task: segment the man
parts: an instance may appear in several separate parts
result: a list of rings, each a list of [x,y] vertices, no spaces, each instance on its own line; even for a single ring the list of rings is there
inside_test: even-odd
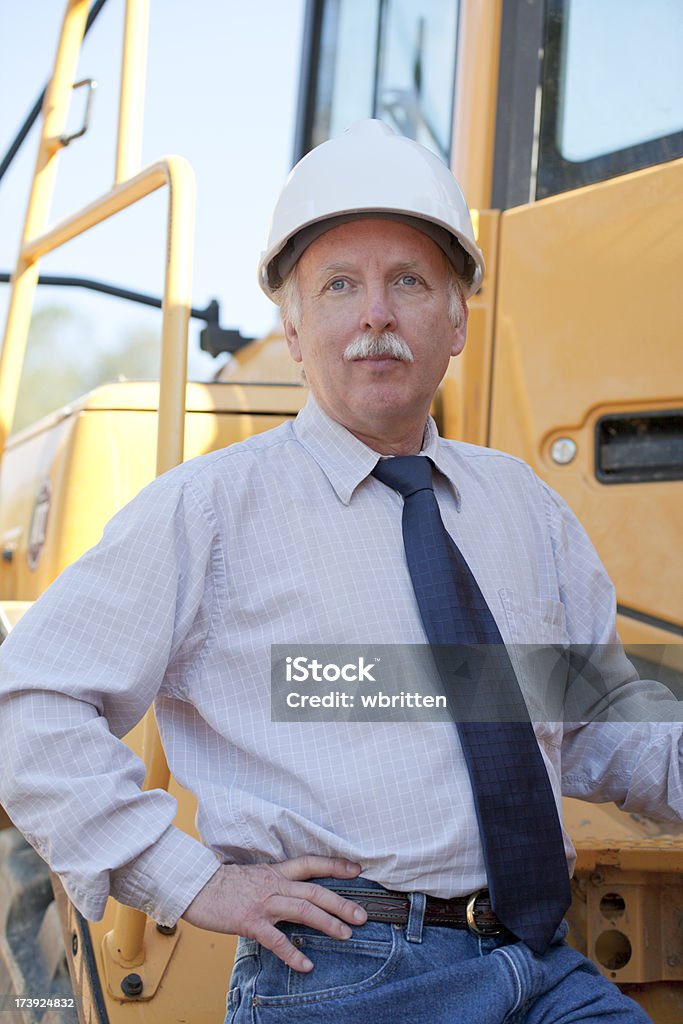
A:
[[[0,697],[0,728],[10,748],[3,764],[0,797],[29,839],[59,873],[72,900],[86,917],[100,917],[108,894],[170,925],[180,916],[200,927],[241,934],[226,1019],[297,1021],[582,1021],[643,1022],[647,1017],[564,943],[565,927],[550,915],[550,936],[534,951],[510,928],[504,883],[491,908],[478,892],[494,882],[488,830],[465,737],[446,722],[275,722],[270,717],[271,645],[348,644],[424,645],[430,632],[401,517],[408,503],[378,475],[408,455],[434,466],[433,485],[444,526],[457,543],[460,573],[472,572],[480,614],[506,643],[607,644],[615,640],[613,591],[587,538],[565,505],[516,458],[439,439],[428,408],[449,362],[465,345],[467,298],[478,288],[484,268],[462,195],[447,169],[429,152],[371,120],[313,151],[295,168],[278,203],[261,272],[262,288],[281,305],[289,352],[303,367],[313,397],[295,422],[180,467],[151,485],[111,522],[100,545],[63,574],[6,643]],[[552,805],[547,828],[563,844],[555,809],[561,791],[681,820],[680,729],[663,724],[598,724],[575,728],[537,724],[533,746]],[[173,828],[174,800],[159,791],[140,793],[141,767],[119,741],[154,700],[170,767],[180,782],[198,795],[202,845]],[[561,889],[574,854],[566,836]],[[544,837],[534,827],[529,854]]]

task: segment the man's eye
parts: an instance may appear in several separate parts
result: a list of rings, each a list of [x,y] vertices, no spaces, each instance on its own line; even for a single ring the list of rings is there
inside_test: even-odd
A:
[[[336,291],[340,291],[345,289],[346,283],[343,279],[336,279],[331,282],[329,286],[329,290]]]
[[[412,286],[418,283],[415,275],[409,274],[405,274],[401,276],[401,283],[403,284]]]

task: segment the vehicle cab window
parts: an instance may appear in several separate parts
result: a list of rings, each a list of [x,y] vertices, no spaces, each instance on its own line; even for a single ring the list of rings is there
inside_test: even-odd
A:
[[[552,0],[547,4],[545,49],[542,77],[543,96],[536,199],[683,156],[683,63],[679,57],[683,35],[683,6],[679,0],[651,0],[646,4],[616,0]]]
[[[304,68],[296,149],[297,158],[314,146],[340,133],[354,121],[369,117],[380,117],[398,131],[431,149],[447,162],[450,154],[458,12],[458,4],[450,0],[319,0],[309,4],[307,13],[309,46],[304,45],[304,58],[308,66]]]

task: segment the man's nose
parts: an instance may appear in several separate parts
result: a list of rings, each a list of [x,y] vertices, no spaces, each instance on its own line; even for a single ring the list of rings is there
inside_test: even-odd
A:
[[[361,329],[379,332],[396,330],[396,318],[384,288],[368,288],[361,317]]]

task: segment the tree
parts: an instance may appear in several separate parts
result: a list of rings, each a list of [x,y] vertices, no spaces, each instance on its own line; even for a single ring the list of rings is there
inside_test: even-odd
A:
[[[103,383],[123,377],[130,379],[158,379],[160,342],[157,332],[144,328],[126,329],[113,345],[104,348],[96,343],[95,334],[89,318],[61,305],[48,305],[37,311],[32,319],[13,428],[13,432],[21,429]]]

